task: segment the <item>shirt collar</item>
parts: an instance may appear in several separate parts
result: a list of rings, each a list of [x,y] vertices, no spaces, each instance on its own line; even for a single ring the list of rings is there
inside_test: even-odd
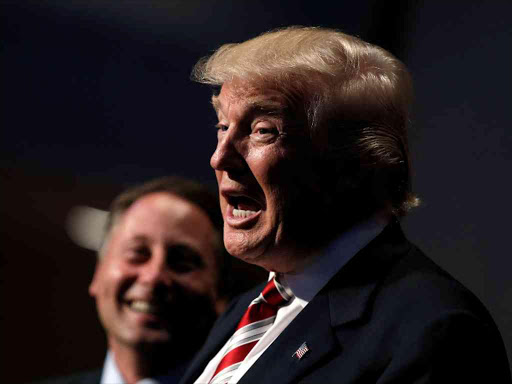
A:
[[[100,384],[109,384],[114,383],[125,384],[125,381],[120,372],[113,357],[113,355],[109,349],[106,356],[101,377]]]
[[[386,224],[376,218],[372,218],[356,225],[342,234],[325,248],[322,253],[317,256],[312,263],[305,268],[301,272],[292,274],[284,274],[279,277],[280,282],[291,290],[300,304],[305,307],[313,298],[342,267],[383,230]],[[270,278],[275,275],[272,271]]]
[[[115,361],[113,353],[109,350],[106,356],[101,377],[100,384],[124,384],[126,383]],[[170,368],[168,374],[151,378],[147,378],[137,381],[137,384],[174,384],[179,382],[179,380],[183,375],[188,365],[188,360],[186,363],[180,362]]]

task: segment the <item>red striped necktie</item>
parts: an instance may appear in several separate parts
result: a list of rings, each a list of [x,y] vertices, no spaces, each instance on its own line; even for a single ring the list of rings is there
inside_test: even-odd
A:
[[[285,304],[292,298],[278,282],[274,278],[267,283],[262,292],[256,299],[252,301],[238,325],[236,331],[227,343],[227,348],[209,383],[214,384],[227,383],[234,374],[245,358],[274,322],[278,309]]]

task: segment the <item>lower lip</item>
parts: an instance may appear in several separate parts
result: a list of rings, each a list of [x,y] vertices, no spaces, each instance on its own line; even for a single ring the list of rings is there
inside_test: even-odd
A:
[[[258,220],[261,215],[261,209],[254,214],[250,216],[246,217],[238,217],[234,216],[233,212],[234,208],[232,205],[228,205],[227,208],[226,216],[225,220],[227,224],[231,227],[238,229],[242,229],[247,228],[255,224]]]
[[[138,311],[131,308],[130,305],[126,304],[126,309],[133,315],[142,323],[152,323],[160,321],[161,317],[159,314],[143,312]]]

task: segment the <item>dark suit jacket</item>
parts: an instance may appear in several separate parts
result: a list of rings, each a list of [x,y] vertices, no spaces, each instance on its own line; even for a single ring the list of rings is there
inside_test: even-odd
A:
[[[96,369],[98,370],[86,371],[65,376],[47,379],[43,381],[34,382],[30,384],[99,384],[102,376],[102,369]],[[155,378],[159,383],[166,384],[177,383],[184,371],[187,365],[182,363],[172,367],[168,375]],[[117,383],[108,383],[111,384],[119,384]]]
[[[43,381],[39,381],[31,384],[98,384],[101,379],[102,369],[98,369],[96,370],[86,371],[74,374],[67,376],[60,377],[47,379]]]
[[[394,222],[344,266],[280,335],[240,380],[239,384],[292,383],[473,383],[512,383],[510,371],[502,339],[490,315],[475,296],[430,260],[417,248],[406,240],[397,222]],[[191,364],[181,383],[192,384],[231,335],[250,302],[262,290],[260,286],[235,300],[213,328],[205,345]],[[292,355],[305,341],[309,350],[300,360]]]

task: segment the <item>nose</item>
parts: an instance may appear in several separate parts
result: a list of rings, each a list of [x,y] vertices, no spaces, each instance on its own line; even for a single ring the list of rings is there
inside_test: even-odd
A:
[[[210,160],[210,164],[213,169],[217,171],[240,172],[245,168],[246,164],[239,147],[241,143],[237,143],[237,139],[234,134],[236,132],[230,129],[222,134],[218,139],[217,147]]]
[[[165,259],[162,255],[154,254],[141,268],[139,275],[139,281],[143,284],[151,286],[161,285],[169,286],[173,283],[172,274],[169,269]]]

